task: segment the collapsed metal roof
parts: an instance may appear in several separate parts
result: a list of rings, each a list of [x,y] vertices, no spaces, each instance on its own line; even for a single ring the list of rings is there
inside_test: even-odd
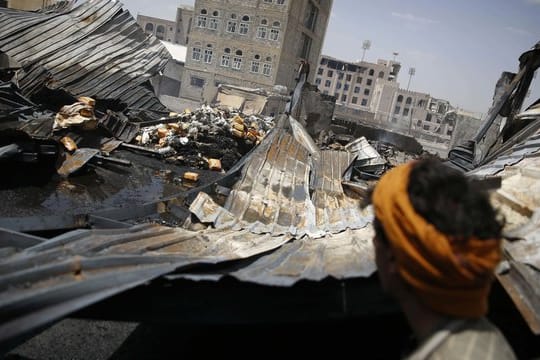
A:
[[[145,34],[127,10],[123,9],[121,2],[104,0],[88,0],[76,6],[69,6],[42,12],[26,12],[4,8],[0,8],[0,50],[19,62],[23,70],[18,79],[22,93],[30,98],[45,86],[51,89],[62,89],[75,96],[90,96],[96,99],[120,100],[129,107],[165,111],[165,107],[157,99],[149,82],[150,78],[164,68],[170,56],[166,49],[156,37]]]

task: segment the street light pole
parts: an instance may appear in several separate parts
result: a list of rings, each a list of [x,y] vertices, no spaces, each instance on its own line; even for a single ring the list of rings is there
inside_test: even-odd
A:
[[[408,80],[407,90],[409,90],[409,88],[412,77],[413,76],[415,75],[415,68],[411,67],[408,72],[409,76],[409,82]]]
[[[360,61],[364,61],[364,57],[365,57],[366,50],[369,50],[371,45],[371,41],[369,40],[364,40],[362,45],[363,51],[362,60]]]

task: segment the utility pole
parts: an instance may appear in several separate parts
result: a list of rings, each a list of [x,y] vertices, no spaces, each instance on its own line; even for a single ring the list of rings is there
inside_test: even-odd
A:
[[[397,61],[396,60],[396,57],[400,54],[397,52],[393,52],[393,62]]]
[[[362,60],[360,61],[364,61],[366,50],[369,50],[371,46],[371,41],[369,40],[364,40],[362,45],[363,51]]]
[[[415,69],[414,67],[410,67],[408,72],[409,76],[409,82],[408,80],[407,90],[409,90],[409,88],[412,77],[413,76],[415,75]]]

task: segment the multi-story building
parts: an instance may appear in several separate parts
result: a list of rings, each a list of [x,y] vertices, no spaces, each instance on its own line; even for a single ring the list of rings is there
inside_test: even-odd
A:
[[[401,66],[398,62],[378,59],[377,63],[372,63],[364,61],[352,62],[343,61],[327,56],[322,56],[316,71],[315,83],[323,94],[328,94],[336,97],[336,105],[343,106],[353,109],[368,110],[372,100],[375,83],[377,79],[383,79],[395,83]]]
[[[0,7],[4,7],[16,9],[21,10],[36,10],[48,6],[55,4],[59,0],[5,0],[0,2]]]
[[[155,35],[158,39],[186,46],[188,38],[193,17],[193,8],[188,6],[182,6],[177,8],[176,16],[174,21],[137,14],[137,23],[143,28],[146,33]]]
[[[195,0],[194,15],[188,42],[188,49],[184,74],[182,82],[181,96],[192,100],[211,101],[214,97],[220,84],[226,84],[270,90],[277,84],[293,88],[300,59],[307,59],[309,63],[316,64],[320,55],[333,0]],[[315,73],[311,72],[308,80],[312,81]]]

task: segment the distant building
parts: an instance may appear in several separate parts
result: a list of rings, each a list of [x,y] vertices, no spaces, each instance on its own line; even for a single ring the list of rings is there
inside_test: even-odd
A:
[[[195,100],[210,101],[215,97],[219,84],[225,84],[270,90],[276,85],[281,85],[291,88],[295,85],[295,79],[300,59],[307,59],[312,66],[317,63],[320,55],[332,5],[332,0],[232,0],[228,1],[196,0],[192,25],[188,38],[188,50],[181,92],[183,97]],[[309,80],[313,81],[314,71],[309,74]]]
[[[14,9],[31,11],[32,10],[37,10],[43,7],[49,6],[55,4],[59,0],[5,0],[0,2],[0,7],[5,7]]]
[[[158,39],[177,44],[186,45],[187,43],[193,17],[193,8],[189,6],[182,6],[177,8],[175,19],[174,21],[157,18],[138,14],[137,17],[137,23],[144,29],[145,33],[155,35]]]
[[[337,105],[345,106],[352,109],[369,110],[376,80],[382,79],[395,83],[401,66],[399,62],[378,59],[377,63],[372,63],[364,61],[354,62],[349,62],[343,61],[327,56],[322,56],[319,62],[319,66],[316,70],[315,83],[323,94],[335,96]]]

